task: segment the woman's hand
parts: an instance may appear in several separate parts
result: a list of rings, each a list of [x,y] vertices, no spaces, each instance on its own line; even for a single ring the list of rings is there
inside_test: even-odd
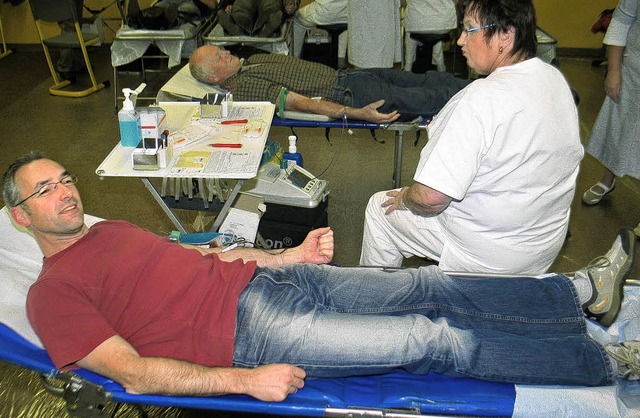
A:
[[[403,198],[404,193],[407,191],[408,187],[404,187],[397,190],[393,190],[386,192],[389,199],[382,203],[382,207],[386,208],[385,215],[389,215],[396,210],[407,210],[406,206],[404,205]]]
[[[607,96],[611,98],[614,102],[618,102],[621,86],[621,70],[609,70],[605,78],[604,83],[604,89]]]

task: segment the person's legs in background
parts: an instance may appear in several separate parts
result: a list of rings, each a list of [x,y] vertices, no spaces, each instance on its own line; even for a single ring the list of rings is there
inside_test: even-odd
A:
[[[615,186],[615,175],[609,169],[605,167],[601,179],[597,183],[584,192],[582,199],[583,202],[588,205],[595,205],[599,203],[605,195],[609,193],[614,190]]]
[[[299,58],[301,57],[307,31],[318,26],[342,23],[347,23],[348,17],[347,0],[315,0],[297,10],[294,17],[293,38],[294,48],[293,55]],[[345,58],[346,54],[346,31],[340,35],[339,52],[339,57]]]
[[[62,78],[71,82],[76,82],[76,77],[78,72],[83,70],[85,66],[81,50],[72,48],[67,48],[63,49],[60,49],[60,55],[55,67]],[[73,20],[66,20],[58,23],[63,33],[65,32],[70,33],[70,36],[75,36],[76,29]]]
[[[410,37],[411,33],[405,31],[405,37],[404,41],[405,47],[405,53],[403,67],[404,71],[411,72],[413,64],[416,58],[416,53],[419,43],[419,42]],[[432,64],[436,66],[437,71],[441,72],[445,72],[446,68],[444,60],[444,43],[441,41],[434,44],[432,51]]]

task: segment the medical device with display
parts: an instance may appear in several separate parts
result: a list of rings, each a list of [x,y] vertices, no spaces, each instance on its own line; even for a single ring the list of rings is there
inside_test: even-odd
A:
[[[302,207],[315,207],[328,193],[327,186],[328,182],[317,178],[308,171],[297,165],[292,165],[282,170],[277,164],[269,162],[262,165],[256,178],[246,181],[242,190],[246,192],[255,194],[265,197],[265,202]]]

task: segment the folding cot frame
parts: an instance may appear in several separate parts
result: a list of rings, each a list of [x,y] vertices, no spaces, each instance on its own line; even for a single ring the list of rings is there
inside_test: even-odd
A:
[[[249,45],[256,46],[256,48],[269,46],[272,50],[278,44],[285,44],[290,51],[292,49],[293,37],[293,23],[292,19],[286,19],[280,29],[276,36],[268,37],[239,36],[225,35],[216,32],[216,21],[211,25],[209,30],[206,34],[202,35],[202,40],[203,44],[210,44],[224,47],[236,45]]]
[[[280,126],[292,128],[324,128],[327,140],[329,140],[329,131],[331,128],[342,129],[369,129],[375,140],[375,131],[381,129],[395,132],[393,182],[393,187],[396,188],[400,187],[402,183],[402,165],[404,137],[404,133],[410,131],[416,132],[416,143],[421,129],[425,130],[432,117],[419,117],[411,121],[405,122],[395,122],[388,124],[381,124],[363,121],[343,120],[332,119],[328,120],[306,120],[300,119],[282,118],[276,115],[273,119],[272,126]]]

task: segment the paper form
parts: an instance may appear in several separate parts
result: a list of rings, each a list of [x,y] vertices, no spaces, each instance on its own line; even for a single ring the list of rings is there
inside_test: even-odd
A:
[[[265,106],[255,106],[247,105],[243,104],[242,106],[233,106],[230,112],[228,119],[262,119],[265,111]]]
[[[191,146],[205,139],[210,140],[215,140],[222,128],[201,123],[198,121],[193,121],[188,125],[170,134],[169,137],[170,143],[173,144],[174,149],[179,149]]]
[[[205,151],[187,151],[180,154],[177,161],[172,168],[196,170],[200,170],[205,167],[211,156],[211,152]]]
[[[223,151],[214,152],[204,168],[203,173],[251,173],[259,163],[262,157],[262,152],[234,151],[225,150]]]

